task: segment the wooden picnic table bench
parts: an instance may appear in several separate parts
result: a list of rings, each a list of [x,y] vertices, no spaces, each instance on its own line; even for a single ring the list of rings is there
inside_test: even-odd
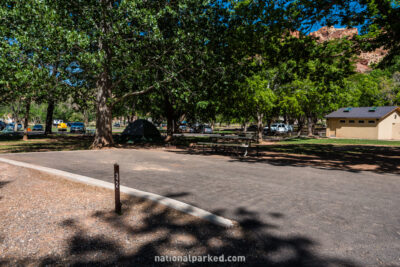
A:
[[[85,133],[85,135],[90,135],[88,136],[93,135],[95,134],[95,130],[93,129],[87,129]]]
[[[254,142],[257,140],[253,137],[251,136],[247,136],[229,135],[224,135],[226,136],[211,137],[211,141],[216,142],[218,142],[218,140],[229,140],[241,142],[245,142],[246,143],[250,146],[252,145],[250,144]]]
[[[245,143],[227,143],[209,142],[198,142],[197,145],[201,145],[203,148],[203,154],[205,151],[205,147],[210,147],[216,150],[221,147],[222,148],[226,149],[227,148],[236,148],[238,154],[240,149],[245,149],[243,157],[247,156],[248,150],[248,149],[250,145]]]

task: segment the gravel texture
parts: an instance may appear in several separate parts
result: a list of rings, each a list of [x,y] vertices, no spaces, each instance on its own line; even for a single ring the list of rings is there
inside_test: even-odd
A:
[[[340,259],[323,258],[313,253],[307,240],[300,237],[284,237],[271,234],[260,234],[256,229],[266,226],[251,218],[252,214],[242,214],[250,219],[241,221],[241,226],[228,229],[220,227],[152,202],[126,196],[122,196],[123,206],[123,216],[116,215],[113,211],[113,192],[109,190],[78,184],[39,172],[0,163],[0,266],[90,265],[146,266],[159,265],[153,260],[156,255],[181,256],[189,255],[246,256],[246,264],[256,264],[282,266],[356,266],[352,262]],[[163,265],[191,265],[188,263],[175,263]],[[226,266],[235,265],[230,262]],[[274,225],[268,225],[272,230]]]
[[[123,195],[123,216],[116,215],[113,211],[113,192],[109,190],[83,185],[47,175],[40,172],[19,168],[5,164],[0,164],[0,265],[30,265],[34,266],[44,264],[109,264],[135,262],[152,263],[155,255],[183,255],[187,253],[194,255],[206,252],[203,245],[187,229],[189,225],[203,225],[210,228],[216,227],[191,216],[167,208],[161,205]],[[222,242],[218,238],[212,241],[217,245]],[[166,224],[159,224],[157,220],[165,220]],[[232,229],[228,232],[238,232]],[[187,246],[192,249],[187,250]]]

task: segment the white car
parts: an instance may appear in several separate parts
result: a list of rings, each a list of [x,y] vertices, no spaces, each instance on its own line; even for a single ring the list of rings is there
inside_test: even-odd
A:
[[[63,120],[59,120],[55,119],[57,120],[53,120],[53,125],[56,126],[61,123],[63,123]]]
[[[288,128],[288,132],[293,132],[294,130],[293,125],[287,124],[286,125],[287,130]]]
[[[288,132],[288,127],[287,129],[286,125],[281,123],[282,124],[277,124],[275,132],[278,134],[284,134]]]
[[[271,134],[272,133],[276,132],[277,128],[277,127],[279,123],[273,123],[272,125],[271,123],[270,130]]]

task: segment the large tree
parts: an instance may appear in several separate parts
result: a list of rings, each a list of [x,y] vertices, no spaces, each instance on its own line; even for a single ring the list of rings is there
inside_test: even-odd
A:
[[[3,45],[9,44],[12,48],[20,50],[20,55],[13,58],[14,63],[8,63],[8,66],[20,65],[16,70],[9,72],[10,76],[17,78],[16,74],[26,70],[32,78],[29,79],[31,87],[35,92],[29,99],[41,102],[48,103],[46,126],[46,133],[51,133],[52,121],[52,117],[56,101],[64,100],[70,92],[70,86],[66,83],[68,68],[72,61],[72,55],[67,41],[68,35],[67,29],[62,27],[63,23],[62,18],[55,13],[44,1],[30,0],[16,0],[14,1],[5,1],[1,3],[2,19],[8,21],[7,26],[1,29]],[[15,52],[10,53],[5,50],[1,51],[8,55],[3,57],[3,59],[10,59]],[[19,93],[26,90],[29,86],[18,88]],[[29,70],[26,69],[26,64],[29,60]],[[36,83],[33,89],[32,85],[34,80]]]
[[[280,84],[283,73],[282,64],[290,54],[283,49],[292,38],[287,33],[296,28],[297,24],[290,18],[294,15],[293,10],[286,5],[285,1],[234,1],[230,8],[232,12],[228,14],[226,40],[224,55],[227,72],[226,79],[227,83],[226,94],[222,97],[224,106],[220,109],[229,117],[235,116],[246,125],[246,120],[255,119],[258,125],[258,135],[262,136],[263,120],[272,120],[275,94]]]
[[[68,22],[61,26],[68,29],[68,42],[79,66],[88,77],[94,80],[96,95],[96,134],[93,147],[109,146],[113,144],[111,123],[113,106],[128,98],[156,90],[168,95],[175,89],[170,83],[180,83],[183,88],[188,77],[196,77],[195,70],[204,70],[205,66],[202,60],[206,54],[204,49],[208,41],[205,32],[211,22],[207,14],[211,6],[209,1],[183,0],[177,1],[132,1],[94,0],[80,1],[58,0],[48,2],[49,7],[54,8],[59,16]]]

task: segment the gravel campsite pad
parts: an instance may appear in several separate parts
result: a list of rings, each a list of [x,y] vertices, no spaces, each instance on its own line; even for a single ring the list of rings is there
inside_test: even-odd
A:
[[[158,204],[122,195],[123,207],[123,216],[118,216],[113,211],[113,191],[79,184],[39,172],[0,163],[0,265],[32,265],[61,263],[70,264],[96,264],[140,262],[145,263],[154,263],[154,255],[204,255],[225,246],[223,238],[238,239],[244,234],[238,229],[224,229]]]

